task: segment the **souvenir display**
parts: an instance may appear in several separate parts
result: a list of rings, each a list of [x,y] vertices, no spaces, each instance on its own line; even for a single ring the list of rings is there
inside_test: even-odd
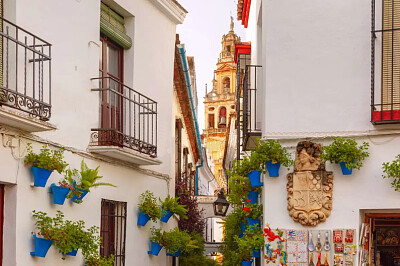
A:
[[[287,260],[287,265],[305,266],[308,265],[308,250],[307,246],[308,240],[308,232],[303,230],[287,230],[286,245],[286,249],[288,257]]]
[[[334,249],[334,266],[353,266],[357,252],[357,247],[355,244],[355,229],[336,229],[333,231]]]
[[[329,235],[329,231],[327,231],[326,230],[325,235],[324,250],[327,251],[331,250],[330,249]]]
[[[310,252],[314,251],[315,247],[313,241],[313,236],[311,230],[309,233],[309,240],[308,249]]]
[[[268,226],[264,227],[265,244],[265,255],[266,265],[270,266],[274,266],[287,265],[286,239],[283,237],[286,231],[278,229],[273,230]]]
[[[321,254],[321,262],[320,266],[325,264],[324,260],[326,255],[327,265],[332,265],[333,263],[333,254],[334,250],[332,242],[332,234],[330,230],[311,230],[310,229],[309,234],[310,239],[308,241],[310,246],[310,243],[315,243],[315,245],[314,249],[309,248],[309,258],[314,257],[314,262],[317,257],[317,255]]]

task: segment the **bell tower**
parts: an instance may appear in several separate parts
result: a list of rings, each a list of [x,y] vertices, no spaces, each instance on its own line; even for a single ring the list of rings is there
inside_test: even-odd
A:
[[[225,144],[227,136],[227,128],[230,124],[231,117],[235,115],[235,91],[236,69],[236,65],[234,61],[235,51],[235,45],[240,43],[240,38],[235,34],[233,18],[231,16],[230,28],[229,32],[223,35],[221,43],[222,47],[214,73],[214,77],[212,81],[212,88],[210,92],[206,92],[204,99],[205,109],[205,129],[203,133],[205,144],[210,154],[214,164],[214,174],[221,187],[227,188],[226,180],[223,169],[223,161],[225,148]]]

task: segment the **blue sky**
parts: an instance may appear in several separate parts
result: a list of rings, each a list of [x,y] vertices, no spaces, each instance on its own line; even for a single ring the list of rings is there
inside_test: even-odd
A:
[[[208,83],[208,90],[210,92],[211,82],[221,48],[221,36],[229,31],[230,23],[230,17],[233,16],[235,25],[234,29],[237,35],[244,41],[245,32],[244,28],[236,18],[236,6],[237,0],[179,0],[180,4],[189,12],[183,24],[178,26],[177,31],[180,36],[181,43],[185,44],[187,56],[195,56],[195,62],[197,78],[197,86],[199,103],[198,116],[200,129],[204,129],[204,111],[203,98],[205,94],[205,84]]]

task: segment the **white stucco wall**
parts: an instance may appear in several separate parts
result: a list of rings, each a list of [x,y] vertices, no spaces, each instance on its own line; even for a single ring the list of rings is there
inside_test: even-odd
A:
[[[353,137],[360,143],[365,140],[370,143],[370,157],[366,159],[362,170],[354,170],[351,176],[343,176],[338,165],[326,164],[327,170],[334,173],[333,208],[329,219],[315,227],[305,227],[293,221],[287,210],[287,169],[281,167],[279,178],[264,177],[263,197],[264,209],[264,224],[269,223],[272,228],[299,229],[317,229],[356,228],[358,242],[359,227],[363,219],[362,212],[400,212],[400,193],[394,191],[390,184],[391,180],[382,178],[382,163],[392,161],[398,153],[400,131],[390,132],[389,129],[400,129],[399,125],[385,126],[373,126],[370,122],[371,80],[371,1],[357,0],[353,1],[281,0],[264,0],[262,6],[262,32],[256,33],[257,22],[253,6],[250,16],[250,36],[260,42],[262,39],[262,45],[252,45],[253,60],[258,62],[262,57],[264,101],[263,137],[279,139],[289,150],[294,158],[294,149],[299,141],[306,139],[328,146],[333,140],[330,136],[340,135]],[[375,78],[379,81],[380,63]],[[381,1],[377,1],[377,14]],[[253,3],[259,7],[260,0]]]
[[[80,251],[77,257],[68,257],[64,262],[55,247],[51,248],[46,258],[37,258],[30,256],[29,252],[34,250],[31,234],[34,228],[31,210],[39,210],[54,216],[57,210],[63,211],[67,220],[84,219],[88,227],[94,225],[100,226],[101,198],[127,202],[126,265],[171,265],[171,259],[163,250],[157,258],[148,255],[151,222],[144,228],[136,227],[139,195],[147,189],[151,190],[156,196],[162,198],[174,192],[174,119],[172,103],[173,99],[173,69],[176,22],[171,19],[149,0],[118,0],[114,5],[126,18],[127,33],[132,37],[134,47],[124,52],[124,83],[146,96],[158,102],[158,151],[157,158],[163,162],[158,166],[138,167],[127,163],[111,160],[101,160],[86,152],[90,139],[91,129],[99,126],[99,94],[91,91],[92,85],[89,78],[99,77],[100,1],[94,0],[55,1],[49,0],[32,1],[28,0],[5,0],[6,9],[5,17],[52,44],[52,116],[49,122],[58,127],[56,131],[26,135],[29,139],[37,135],[45,142],[52,142],[62,146],[68,147],[65,156],[70,166],[78,169],[83,155],[87,164],[93,168],[100,164],[100,175],[105,176],[101,181],[114,183],[119,188],[99,187],[88,194],[81,205],[67,203],[63,206],[53,205],[51,195],[46,188],[32,187],[30,171],[23,163],[23,159],[14,158],[10,148],[0,147],[0,166],[2,170],[0,182],[7,184],[6,188],[5,211],[4,266],[47,265],[83,265]],[[33,142],[37,152],[41,145],[24,137],[15,136],[13,141],[22,143],[14,148],[23,150],[27,142]],[[60,180],[61,176],[53,173],[47,184]],[[163,224],[164,229],[172,228],[177,223],[171,220],[167,225]],[[168,186],[166,175],[171,178]],[[12,132],[8,132],[4,136],[8,137]]]

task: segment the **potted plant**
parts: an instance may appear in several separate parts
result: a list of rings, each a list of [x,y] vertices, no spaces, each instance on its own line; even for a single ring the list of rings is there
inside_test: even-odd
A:
[[[263,184],[260,180],[262,167],[261,166],[261,162],[260,158],[262,158],[257,154],[253,153],[248,157],[244,157],[243,160],[238,161],[234,162],[234,164],[233,171],[239,175],[242,176],[247,176],[249,179],[252,187],[256,187],[263,186]]]
[[[163,202],[159,197],[159,199],[162,205],[161,207],[162,213],[161,221],[165,223],[167,223],[170,218],[173,214],[175,214],[183,218],[183,219],[187,219],[189,218],[185,215],[188,211],[185,205],[181,205],[178,203],[179,197],[173,198],[168,195]]]
[[[263,141],[259,140],[255,149],[253,153],[259,154],[263,158],[262,161],[264,162],[270,177],[279,177],[279,171],[281,165],[282,165],[288,168],[294,164],[294,162],[291,158],[291,155],[287,152],[286,148],[282,147],[282,146],[278,140],[274,140],[268,139],[270,140]]]
[[[249,199],[248,199],[243,208],[243,209],[245,216],[247,222],[249,226],[260,226],[260,218],[262,217],[263,209],[263,205],[259,204],[251,204]]]
[[[342,170],[343,175],[350,175],[353,168],[360,169],[363,165],[363,160],[369,156],[368,148],[370,144],[364,141],[362,145],[358,146],[356,141],[352,139],[340,137],[335,137],[334,141],[330,145],[322,147],[322,152],[321,157],[327,161],[329,161],[332,163],[336,163],[340,165]]]
[[[45,257],[49,249],[54,242],[62,238],[64,233],[62,226],[64,222],[63,219],[64,216],[61,211],[57,211],[56,217],[52,218],[45,213],[40,211],[36,213],[35,209],[32,216],[36,219],[35,225],[38,232],[33,235],[35,242],[35,251],[30,253],[32,256]]]
[[[76,203],[81,203],[83,199],[90,190],[91,188],[95,188],[99,186],[108,186],[117,187],[114,185],[109,183],[105,183],[97,182],[98,180],[102,178],[103,177],[98,175],[100,165],[94,169],[90,169],[84,161],[83,159],[81,162],[81,169],[78,175],[78,183],[74,182],[73,185],[72,196],[71,200]],[[72,173],[76,175],[76,172]]]
[[[107,258],[108,257],[102,257],[97,253],[95,253],[83,258],[85,259],[84,260],[85,266],[113,266],[115,261],[115,256],[113,255]]]
[[[235,240],[237,247],[236,251],[237,255],[241,258],[241,265],[244,266],[251,266],[253,261],[252,258],[252,246],[251,248],[248,244],[248,241],[244,240],[241,240],[244,238],[240,238],[237,236],[235,236]]]
[[[191,236],[185,231],[180,231],[177,227],[167,232],[164,232],[162,239],[162,244],[165,248],[167,252],[167,256],[179,257],[181,253],[187,250],[192,248],[196,248],[194,241],[191,240]]]
[[[382,167],[383,169],[384,174],[383,177],[386,178],[391,178],[393,179],[391,184],[395,191],[400,191],[400,154],[398,155],[397,155],[395,160],[390,163],[389,162],[383,163]]]
[[[145,192],[140,195],[140,201],[138,205],[139,209],[139,215],[137,224],[141,226],[145,226],[150,219],[154,222],[161,218],[161,207],[157,205],[157,200],[154,195],[153,193],[148,190],[145,191]]]
[[[264,237],[262,231],[258,226],[254,227],[255,226],[249,226],[246,231],[243,238],[238,238],[237,241],[239,248],[245,247],[249,247],[252,251],[252,257],[254,257],[259,258],[261,254],[261,250],[264,245]]]
[[[159,256],[158,255],[161,250],[163,246],[162,245],[163,233],[162,233],[160,228],[151,227],[151,238],[150,236],[151,243],[151,248],[149,252],[147,253],[155,256]]]
[[[71,170],[72,169],[69,169],[64,172],[64,177],[58,184],[52,183],[51,188],[50,186],[53,196],[53,202],[54,204],[63,205],[65,201],[65,200],[70,193],[70,191],[74,191],[75,189],[73,185],[74,185],[74,181],[73,176],[77,176],[79,172],[75,169]]]
[[[68,165],[63,159],[63,155],[64,149],[55,150],[51,150],[45,146],[42,147],[39,154],[34,153],[30,142],[27,146],[27,150],[28,154],[25,157],[24,161],[27,166],[31,166],[31,170],[34,178],[34,185],[40,187],[45,187],[46,183],[52,172],[55,170],[61,174]]]

